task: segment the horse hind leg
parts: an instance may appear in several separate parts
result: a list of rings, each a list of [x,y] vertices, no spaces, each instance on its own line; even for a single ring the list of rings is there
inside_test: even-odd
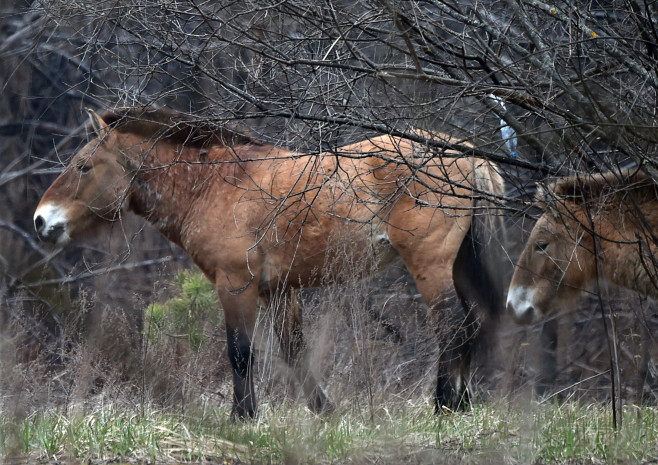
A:
[[[430,310],[431,319],[434,323],[440,350],[435,397],[435,411],[440,414],[445,409],[454,410],[468,404],[468,393],[466,388],[470,377],[470,359],[474,336],[477,329],[477,322],[472,308],[462,301],[455,286],[452,275],[444,269],[433,270],[431,266],[424,267],[432,271],[425,273],[418,272],[422,267],[413,267],[413,259],[407,259],[405,263],[414,277],[419,290]]]
[[[329,413],[334,410],[334,406],[319,386],[309,367],[307,357],[299,357],[307,351],[302,329],[302,321],[295,289],[289,289],[276,294],[280,297],[272,302],[274,315],[274,328],[278,336],[286,362],[294,371],[295,377],[302,387],[309,409],[315,413]]]
[[[442,348],[439,358],[436,389],[434,403],[435,413],[439,414],[447,410],[463,409],[469,405],[470,401],[468,389],[472,348],[477,330],[477,321],[472,315],[474,309],[462,304],[454,295],[444,300],[441,312],[440,327],[437,329]]]
[[[489,269],[490,265],[484,258],[483,244],[474,237],[473,223],[467,233],[459,248],[452,269],[452,278],[456,299],[446,309],[449,313],[443,320],[451,338],[440,358],[435,408],[438,412],[443,405],[453,409],[467,406],[470,400],[468,390],[472,354],[475,346],[488,351],[487,342],[481,329],[493,332],[493,325],[501,310],[501,285],[493,275],[499,270]],[[488,325],[486,328],[481,328],[482,324]]]

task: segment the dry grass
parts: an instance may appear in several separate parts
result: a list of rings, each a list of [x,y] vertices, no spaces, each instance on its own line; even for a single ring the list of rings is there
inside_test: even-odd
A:
[[[562,405],[527,401],[532,378],[521,368],[531,366],[530,343],[506,353],[502,344],[494,359],[477,359],[472,384],[479,400],[470,411],[437,417],[430,412],[439,347],[425,308],[408,280],[395,274],[374,284],[362,281],[302,293],[309,362],[339,410],[333,417],[319,419],[306,410],[287,366],[282,362],[268,312],[261,312],[257,334],[257,387],[261,409],[257,421],[237,425],[230,422],[231,378],[221,321],[213,318],[192,327],[169,320],[153,340],[146,320],[144,344],[134,344],[134,325],[104,318],[121,313],[110,312],[99,320],[104,331],[81,341],[76,333],[64,335],[54,350],[42,351],[29,362],[18,362],[13,356],[17,339],[4,339],[2,418],[0,422],[0,453],[47,460],[73,458],[85,460],[202,461],[257,463],[568,463],[648,462],[657,458],[657,412],[655,407],[627,407],[622,432],[613,432],[608,404],[583,400]],[[165,307],[179,308],[182,293],[171,279],[165,282],[168,291],[153,298]],[[199,291],[188,292],[187,300],[214,306],[213,301],[199,297],[208,291],[198,281]],[[530,338],[519,329],[503,326],[503,337]],[[74,305],[91,306],[94,295],[85,295]],[[135,297],[134,305],[146,309],[148,304]],[[194,331],[194,338],[186,337],[185,331]],[[62,356],[54,364],[53,353]]]
[[[66,412],[54,410],[35,413],[16,423],[4,419],[0,425],[0,446],[5,454],[49,461],[76,459],[87,461],[129,460],[167,462],[271,463],[278,464],[311,463],[319,464],[434,463],[649,463],[658,459],[658,410],[650,407],[625,409],[625,427],[619,432],[613,431],[608,408],[604,405],[587,404],[546,405],[523,408],[502,402],[479,405],[463,413],[435,417],[426,402],[415,403],[394,403],[376,408],[373,415],[359,415],[358,410],[342,408],[329,418],[318,418],[301,406],[264,403],[259,418],[251,422],[235,424],[228,419],[228,409],[199,405],[186,414],[145,405],[135,408],[99,404],[92,409],[84,405],[73,406]]]

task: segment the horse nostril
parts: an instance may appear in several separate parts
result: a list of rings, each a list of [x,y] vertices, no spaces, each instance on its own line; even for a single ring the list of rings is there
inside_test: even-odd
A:
[[[34,221],[34,225],[37,232],[41,231],[45,224],[45,222],[42,216],[38,215],[40,216],[35,217]]]
[[[535,312],[533,305],[527,304],[523,305],[515,304],[511,302],[507,302],[507,311],[509,315],[511,315],[515,322],[519,324],[529,324],[533,321]]]
[[[516,317],[518,323],[526,325],[532,323],[534,319],[535,312],[534,307],[530,306],[525,306],[527,307],[517,310]]]

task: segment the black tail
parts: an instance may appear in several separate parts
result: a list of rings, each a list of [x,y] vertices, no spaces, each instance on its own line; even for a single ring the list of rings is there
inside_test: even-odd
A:
[[[488,335],[493,334],[499,317],[504,311],[506,286],[511,276],[512,266],[505,252],[506,238],[503,215],[492,203],[486,200],[478,204],[474,212],[470,228],[459,250],[453,266],[453,282],[459,303],[444,323],[450,327],[452,336],[450,341],[442,351],[439,361],[439,368],[435,404],[436,411],[440,412],[443,406],[453,409],[467,404],[471,357],[474,347],[486,349],[490,346]],[[502,180],[494,166],[485,162],[476,167],[478,196],[484,193],[502,195],[504,187]]]
[[[458,296],[465,308],[476,308],[481,318],[496,320],[504,312],[506,285],[510,279],[513,267],[506,255],[504,245],[505,240],[504,229],[490,230],[492,218],[484,218],[480,215],[475,215],[465,241],[462,243],[453,267],[453,279]],[[500,237],[489,237],[490,233],[499,233]],[[500,221],[502,229],[502,216]],[[483,222],[490,223],[486,226]]]

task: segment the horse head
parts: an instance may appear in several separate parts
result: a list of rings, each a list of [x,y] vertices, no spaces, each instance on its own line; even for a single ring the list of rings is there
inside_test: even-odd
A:
[[[544,211],[532,230],[516,266],[509,288],[507,300],[507,310],[517,323],[528,324],[538,321],[561,308],[572,306],[595,273],[593,236],[589,233],[589,226],[578,210],[583,206],[573,197],[555,195],[555,190],[539,193],[538,200]]]
[[[130,172],[122,162],[122,155],[118,143],[119,135],[109,127],[102,118],[94,112],[89,110],[91,125],[97,136],[74,155],[65,169],[44,194],[34,214],[34,225],[40,239],[64,246],[73,238],[98,225],[114,221],[120,217],[120,211],[126,202],[131,180]]]

